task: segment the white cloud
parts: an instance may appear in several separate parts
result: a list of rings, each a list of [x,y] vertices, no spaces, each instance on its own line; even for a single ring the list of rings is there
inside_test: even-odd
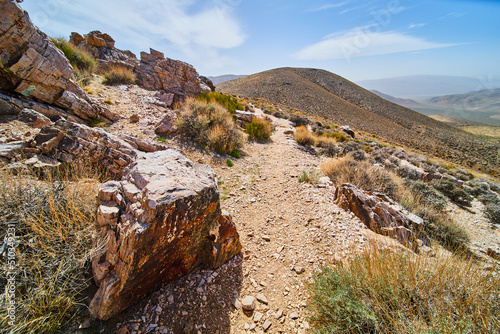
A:
[[[225,49],[233,48],[242,44],[246,38],[237,20],[233,18],[232,7],[221,2],[217,6],[217,1],[211,6],[205,6],[205,2],[190,0],[151,0],[146,2],[131,0],[90,0],[83,2],[74,2],[67,0],[52,0],[48,2],[55,4],[49,9],[48,5],[40,4],[38,11],[29,15],[50,21],[55,21],[60,25],[73,26],[76,31],[75,23],[81,26],[88,26],[90,22],[106,32],[119,31],[122,38],[137,38],[141,37],[150,40],[165,40],[182,49],[200,47],[204,48]],[[88,31],[79,31],[83,34]],[[199,6],[203,9],[196,10]]]
[[[307,60],[350,59],[355,57],[359,57],[381,55],[405,52],[419,51],[453,46],[458,44],[438,43],[428,41],[422,38],[393,31],[387,32],[371,32],[378,29],[367,26],[362,28],[357,28],[341,35],[331,37],[325,40],[309,46],[301,50],[294,55],[298,60]]]
[[[468,14],[464,12],[450,12],[452,13],[448,13],[448,14],[441,17],[440,18],[440,19],[453,18],[460,18]]]
[[[412,23],[414,24],[410,24],[408,28],[411,29],[419,28],[424,26],[428,24],[425,23]]]
[[[326,4],[319,7],[307,10],[309,12],[321,11],[331,9],[338,8],[346,5],[350,3],[351,1],[349,0],[347,1],[340,2],[338,3],[330,4]]]

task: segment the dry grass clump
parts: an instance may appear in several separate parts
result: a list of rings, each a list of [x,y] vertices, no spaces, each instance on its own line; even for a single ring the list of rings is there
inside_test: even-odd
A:
[[[73,72],[76,80],[81,86],[85,86],[89,83],[96,68],[97,62],[92,55],[85,50],[78,47],[68,41],[63,37],[50,37],[51,41],[53,42],[55,46],[61,50],[72,66],[74,71]]]
[[[498,315],[500,308],[500,277],[497,273],[480,269],[470,261],[466,261],[458,257],[448,257],[440,256],[434,259],[403,253],[396,253],[371,249],[344,266],[340,265],[332,268],[325,267],[314,275],[314,282],[311,286],[310,321],[317,333],[474,333],[500,333],[500,319]]]
[[[316,137],[312,132],[308,130],[306,126],[300,126],[296,128],[296,133],[294,134],[294,138],[297,143],[301,145],[308,146],[315,146],[316,144]]]
[[[375,191],[384,193],[393,198],[394,198],[402,184],[402,181],[393,173],[379,166],[375,166],[366,161],[358,161],[349,155],[339,159],[332,159],[322,164],[321,167],[322,172],[332,180],[336,184],[341,185],[339,184],[349,183],[367,191]]]
[[[133,84],[136,80],[136,76],[131,69],[126,68],[122,66],[112,66],[104,73],[104,80],[101,82],[106,85],[124,85]]]
[[[268,141],[271,136],[273,131],[273,127],[271,123],[265,119],[256,117],[252,119],[252,121],[246,124],[246,131],[249,136],[250,140],[261,141]]]
[[[233,118],[229,112],[224,107],[219,104],[202,101],[198,101],[194,99],[187,99],[181,109],[177,111],[179,113],[178,126],[182,134],[194,140],[197,144],[221,154],[230,154],[242,148],[244,144],[244,135],[239,131]]]
[[[1,171],[0,176],[0,224],[0,240],[6,242],[8,236],[15,232],[15,242],[11,244],[2,243],[1,253],[0,282],[7,289],[0,300],[0,333],[45,333],[58,330],[73,317],[82,306],[84,296],[82,292],[89,286],[88,267],[90,259],[101,247],[92,245],[92,236],[94,229],[95,197],[99,183],[92,179],[82,179],[70,182],[68,178],[55,180],[48,177],[43,182],[28,175],[14,175]],[[14,319],[9,317],[8,307],[13,298],[16,304]],[[11,296],[7,295],[8,288],[15,286],[15,293]],[[14,278],[7,283],[6,277]]]

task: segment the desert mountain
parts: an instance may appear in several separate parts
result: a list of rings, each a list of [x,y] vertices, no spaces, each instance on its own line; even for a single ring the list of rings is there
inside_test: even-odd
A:
[[[484,143],[476,137],[458,129],[386,100],[337,75],[324,70],[301,68],[278,68],[217,85],[217,90],[225,93],[254,98],[261,98],[301,110],[307,114],[319,117],[325,117],[342,125],[348,125],[356,129],[368,132],[389,140],[469,166],[488,165],[493,168],[499,165],[497,143]]]
[[[418,102],[411,99],[407,99],[395,97],[387,94],[385,94],[376,90],[371,90],[371,92],[386,100],[394,103],[411,109],[416,106],[422,105]]]
[[[226,74],[228,75],[212,76],[208,76],[208,80],[209,78],[213,83],[215,85],[228,81],[244,77],[244,75],[240,75]]]
[[[448,76],[430,75],[416,75],[382,79],[372,80],[367,80],[356,82],[361,86],[367,89],[380,91],[386,94],[402,98],[410,98],[414,99],[425,98],[436,96],[454,94],[462,94],[487,88],[496,88],[500,87],[500,83],[496,82],[482,81],[476,78]]]

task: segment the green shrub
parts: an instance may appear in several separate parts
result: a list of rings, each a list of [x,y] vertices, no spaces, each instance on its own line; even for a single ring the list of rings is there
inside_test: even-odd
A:
[[[238,129],[234,120],[231,115],[224,107],[219,104],[208,103],[203,101],[197,101],[193,99],[188,99],[179,112],[178,126],[181,133],[185,136],[192,139],[199,145],[221,154],[229,154],[240,149],[244,144],[244,136]]]
[[[431,182],[432,186],[438,190],[453,201],[458,204],[465,205],[470,205],[473,199],[466,191],[462,189],[457,187],[456,184],[449,180],[443,179],[438,180],[434,180]]]
[[[332,138],[336,140],[338,142],[346,142],[351,140],[344,135],[340,133],[336,132],[325,132],[321,135],[328,138]]]
[[[305,126],[309,125],[312,122],[306,117],[302,117],[298,115],[291,115],[289,119],[292,122],[296,124],[296,127]]]
[[[500,277],[482,269],[472,263],[457,257],[442,257],[435,259],[403,253],[393,253],[389,251],[370,250],[345,265],[338,264],[335,268],[324,267],[312,277],[314,282],[310,287],[311,299],[309,303],[310,321],[315,333],[444,333],[448,334],[461,333],[498,333],[500,329],[498,314],[500,307]]]
[[[233,167],[234,165],[233,161],[231,159],[227,159],[226,162],[227,166],[229,167]]]
[[[298,180],[301,183],[306,182],[312,184],[316,184],[320,178],[321,176],[321,174],[320,173],[316,171],[312,171],[309,173],[308,173],[304,170]]]
[[[216,92],[208,92],[204,91],[203,94],[197,97],[197,100],[206,102],[207,104],[212,103],[217,103],[221,105],[226,108],[229,113],[233,114],[237,110],[244,110],[244,106],[239,103],[237,99],[227,95]]]
[[[500,204],[496,203],[497,204],[490,204],[486,206],[485,210],[485,214],[488,219],[489,219],[490,223],[500,225]]]
[[[234,150],[230,152],[230,156],[234,158],[239,159],[241,158],[241,152],[237,150]]]
[[[446,197],[432,186],[429,184],[422,181],[414,181],[408,179],[405,183],[411,192],[416,196],[420,196],[423,204],[427,205],[439,210],[443,210],[448,202],[447,197]]]
[[[104,75],[104,80],[101,82],[106,85],[126,85],[133,84],[136,80],[136,76],[131,69],[126,68],[121,66],[111,66],[108,70]]]
[[[262,141],[268,141],[272,134],[273,128],[271,124],[267,120],[260,118],[253,118],[252,121],[246,124],[246,130],[251,140]]]

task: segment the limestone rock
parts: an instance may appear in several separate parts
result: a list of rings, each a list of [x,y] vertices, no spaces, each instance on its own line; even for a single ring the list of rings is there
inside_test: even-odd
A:
[[[172,149],[145,154],[137,159],[126,171],[120,182],[112,181],[104,184],[99,194],[99,208],[97,217],[100,228],[96,242],[108,241],[103,254],[94,258],[92,262],[94,278],[99,287],[90,305],[91,314],[101,319],[108,319],[134,303],[154,288],[177,279],[203,263],[211,268],[216,268],[239,252],[241,248],[238,234],[230,218],[221,214],[218,191],[214,173],[211,168],[205,165],[194,164],[178,152]]]
[[[110,120],[117,119],[115,115],[108,110],[93,103],[83,90],[75,82],[73,76],[73,69],[61,51],[55,47],[46,34],[37,29],[31,21],[27,13],[23,11],[14,0],[0,0],[0,12],[2,12],[2,19],[0,23],[0,61],[2,65],[0,69],[0,89],[9,92],[15,92],[19,96],[23,96],[43,103],[60,107],[84,120],[95,118]]]
[[[402,206],[395,202],[384,194],[376,193],[366,192],[350,184],[344,184],[337,188],[335,195],[335,204],[344,209],[352,211],[367,227],[377,233],[395,238],[403,244],[410,247],[418,252],[418,244],[417,239],[421,239],[426,245],[430,245],[430,241],[425,236],[423,229],[423,219],[406,211]]]
[[[141,61],[139,66],[134,69],[137,77],[137,84],[140,86],[150,90],[157,90],[175,94],[178,99],[182,99],[186,96],[194,96],[199,94],[203,91],[200,85],[201,81],[197,72],[192,66],[186,63],[164,57],[163,53],[150,48],[150,53],[141,52]]]

